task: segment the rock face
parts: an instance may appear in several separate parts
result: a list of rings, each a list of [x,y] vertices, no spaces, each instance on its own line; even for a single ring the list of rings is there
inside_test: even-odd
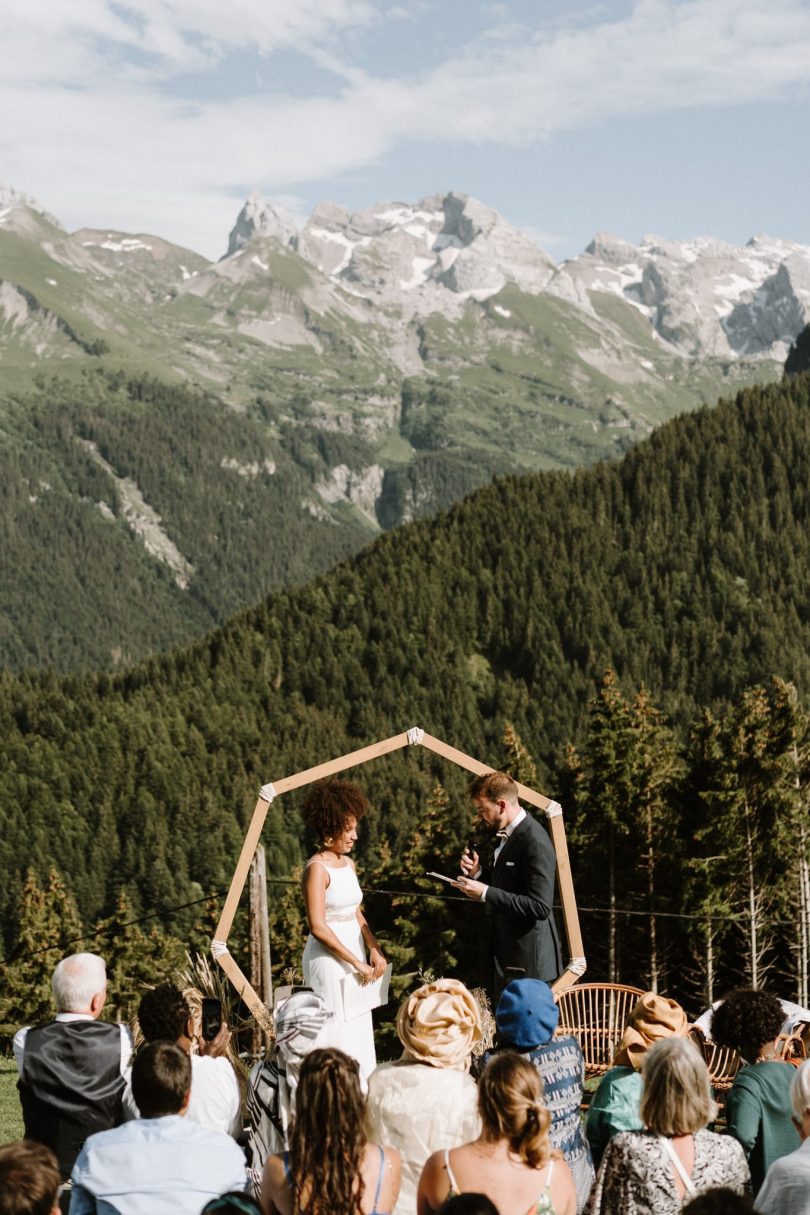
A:
[[[294,244],[299,254],[349,292],[397,307],[410,315],[439,310],[455,316],[468,298],[484,301],[511,281],[527,291],[540,292],[555,273],[554,263],[537,245],[488,207],[464,195],[451,193],[427,197],[416,204],[394,203],[380,204],[351,215],[337,204],[323,204],[315,210]]]
[[[257,192],[253,192],[248,198],[240,213],[230,234],[226,257],[231,256],[245,246],[252,239],[257,236],[267,236],[275,238],[283,245],[293,244],[297,237],[297,227],[292,215],[285,209],[274,205],[267,201]]]
[[[678,242],[648,236],[637,247],[600,233],[582,255],[563,264],[549,288],[554,293],[573,300],[578,291],[611,293],[628,302],[646,316],[656,334],[675,351],[689,357],[765,357],[783,360],[788,348],[810,316],[810,248],[758,235],[741,248],[707,238]]]

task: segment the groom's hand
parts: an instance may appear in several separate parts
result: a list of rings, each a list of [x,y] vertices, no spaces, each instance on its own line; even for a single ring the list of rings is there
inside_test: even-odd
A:
[[[480,859],[478,853],[474,851],[471,853],[469,849],[465,848],[460,860],[460,867],[464,875],[469,878],[475,877],[480,871]]]
[[[468,897],[479,901],[483,898],[487,888],[485,884],[475,880],[466,876],[460,876],[456,884],[458,889]]]

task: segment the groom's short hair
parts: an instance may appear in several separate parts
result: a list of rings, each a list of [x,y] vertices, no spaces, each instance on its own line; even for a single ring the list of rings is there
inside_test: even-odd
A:
[[[497,801],[501,800],[514,801],[518,800],[518,788],[516,783],[508,773],[501,771],[495,771],[476,776],[469,785],[469,795],[474,800],[481,798],[492,801]]]

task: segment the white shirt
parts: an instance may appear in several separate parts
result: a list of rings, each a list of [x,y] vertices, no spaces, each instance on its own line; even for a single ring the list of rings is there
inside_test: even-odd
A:
[[[122,1076],[127,1077],[133,1046],[129,1029],[124,1023],[118,1023],[121,1035],[121,1059],[120,1070]],[[18,1072],[22,1077],[23,1067],[25,1042],[30,1026],[26,1026],[17,1031],[13,1039],[12,1048]],[[55,1021],[61,1023],[84,1020],[89,1021],[97,1019],[86,1013],[61,1012],[56,1014]]]
[[[239,1085],[233,1067],[225,1056],[213,1057],[195,1054],[191,1056],[192,1074],[191,1096],[186,1114],[187,1118],[208,1129],[223,1132],[237,1138],[243,1128]],[[123,1096],[123,1115],[125,1121],[139,1119],[140,1114],[131,1091],[131,1068],[127,1075],[127,1086]]]
[[[503,830],[503,835],[498,844],[494,852],[493,863],[497,862],[498,857],[503,847],[514,830],[523,820],[526,816],[526,810],[521,807],[513,819],[507,825]],[[486,884],[481,897],[483,902],[486,898],[489,886]]]
[[[810,1139],[803,1141],[800,1147],[791,1153],[776,1160],[769,1169],[756,1198],[756,1210],[762,1215],[810,1215]]]

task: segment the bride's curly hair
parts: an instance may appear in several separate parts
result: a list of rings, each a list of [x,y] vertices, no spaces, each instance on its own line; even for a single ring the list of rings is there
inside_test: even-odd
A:
[[[367,1137],[365,1101],[361,1090],[358,1063],[339,1049],[314,1049],[305,1058],[301,1068],[296,1094],[296,1112],[290,1140],[290,1172],[292,1180],[292,1215],[360,1215],[364,1186],[362,1175],[363,1158]]]
[[[319,780],[313,784],[303,804],[301,811],[305,823],[321,838],[336,837],[345,829],[348,819],[353,816],[358,823],[367,813],[368,805],[365,795],[357,785],[347,781],[336,779]]]

